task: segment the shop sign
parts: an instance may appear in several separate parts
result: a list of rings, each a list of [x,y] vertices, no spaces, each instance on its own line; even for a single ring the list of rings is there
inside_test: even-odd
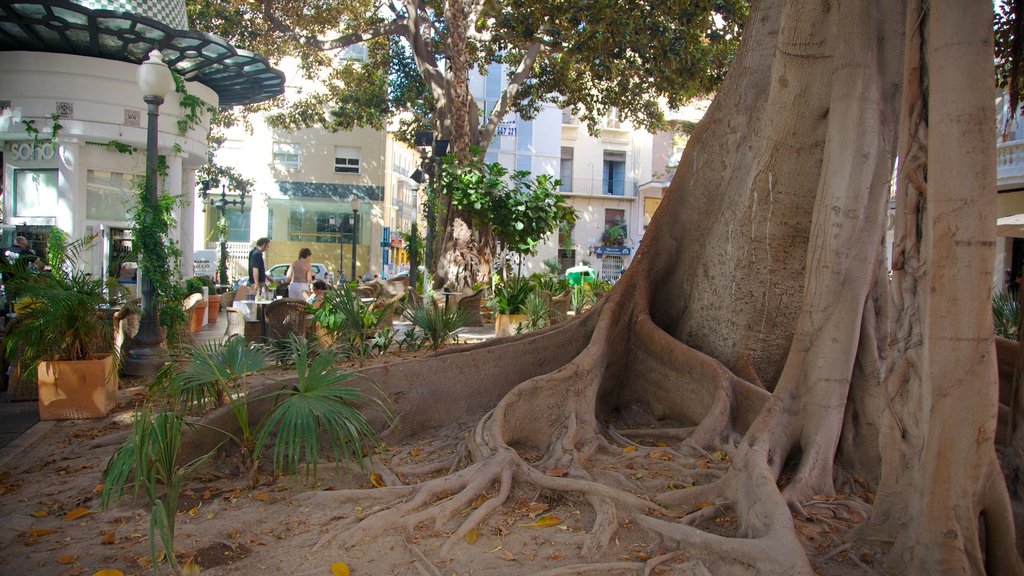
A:
[[[595,247],[595,254],[599,256],[608,255],[628,256],[631,252],[631,248],[627,247],[607,246]]]
[[[35,161],[44,160],[49,161],[56,159],[56,146],[51,142],[42,143],[28,142],[16,142],[10,144],[10,150],[15,161]]]

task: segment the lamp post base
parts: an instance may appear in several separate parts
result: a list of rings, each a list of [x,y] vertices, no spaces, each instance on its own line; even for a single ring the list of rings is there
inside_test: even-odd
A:
[[[123,362],[121,372],[126,375],[130,376],[145,377],[154,375],[165,364],[170,361],[170,357],[166,349],[161,343],[148,345],[139,344],[132,348],[126,355]]]

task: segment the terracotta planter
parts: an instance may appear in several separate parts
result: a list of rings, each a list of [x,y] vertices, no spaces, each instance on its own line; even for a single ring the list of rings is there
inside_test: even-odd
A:
[[[190,322],[190,331],[194,333],[201,331],[204,325],[205,313],[207,309],[207,302],[204,300],[199,300],[192,308],[192,314]]]
[[[211,294],[208,298],[208,323],[213,325],[217,321],[219,314],[221,295],[217,294]]]
[[[118,384],[118,377],[111,354],[94,359],[75,361],[40,362],[37,372],[40,419],[45,420],[100,418],[106,416],[114,407],[116,403]]]
[[[495,333],[497,337],[517,335],[517,327],[521,324],[525,326],[528,319],[527,315],[519,314],[512,315],[502,314],[495,314]]]

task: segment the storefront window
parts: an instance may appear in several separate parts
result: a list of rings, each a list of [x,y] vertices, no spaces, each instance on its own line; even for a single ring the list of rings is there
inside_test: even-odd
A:
[[[58,169],[42,169],[34,170],[20,169],[14,171],[14,191],[13,214],[17,217],[51,217],[56,215],[58,203]]]
[[[86,186],[86,218],[91,220],[108,221],[128,221],[128,214],[134,204],[137,192],[137,188],[134,184],[136,178],[142,178],[136,175],[96,170],[88,170]]]

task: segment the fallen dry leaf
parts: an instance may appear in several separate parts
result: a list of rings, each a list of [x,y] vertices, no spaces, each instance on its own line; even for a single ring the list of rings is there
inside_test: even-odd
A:
[[[64,520],[68,521],[72,521],[77,519],[90,513],[90,511],[88,508],[80,507],[74,509],[70,511],[64,516]]]
[[[370,483],[375,487],[380,488],[384,488],[386,485],[380,475],[376,473],[372,473],[370,476]]]
[[[705,501],[707,502],[702,502],[697,504],[696,507],[698,509],[702,509],[717,505],[715,504],[717,503],[710,501]]]
[[[102,569],[93,573],[92,576],[124,576],[123,572],[117,569]]]
[[[567,470],[563,468],[550,468],[545,471],[545,475],[553,477],[563,477],[567,475]]]
[[[414,448],[410,450],[410,454],[412,457],[416,457],[420,456],[421,452],[422,451],[418,448]]]
[[[101,545],[112,545],[117,542],[116,535],[114,531],[103,531],[101,539]]]
[[[465,541],[469,544],[473,544],[477,541],[478,535],[478,531],[474,528],[468,532],[465,536]]]
[[[349,567],[343,562],[335,562],[330,565],[330,569],[332,576],[349,576],[350,572]]]
[[[100,482],[93,490],[93,495],[98,496],[103,492],[104,488],[104,484]]]
[[[76,560],[78,556],[72,555],[62,555],[57,558],[57,563],[64,565],[73,564]]]
[[[636,446],[626,446],[621,450],[625,453],[629,453],[636,452],[637,449]]]
[[[78,576],[85,572],[85,569],[77,566],[73,566],[66,569],[59,573],[58,576]]]
[[[269,496],[266,492],[261,492],[256,494],[252,497],[256,500],[261,501],[267,501],[269,500]]]
[[[53,534],[57,532],[57,529],[33,529],[25,532],[25,534],[31,537],[39,537]]]
[[[509,552],[503,549],[498,552],[498,553],[501,558],[508,561],[513,561],[515,560],[515,556]]]
[[[522,524],[518,526],[523,526],[546,527],[555,526],[562,523],[562,519],[554,515],[544,515],[537,518],[534,522]]]
[[[488,500],[488,494],[484,493],[479,495],[477,499],[471,504],[471,508],[475,509],[480,507],[482,504]]]
[[[32,512],[31,515],[32,516],[36,518],[42,518],[48,516],[48,511],[47,511],[43,509]]]
[[[201,568],[196,564],[192,562],[187,562],[181,566],[181,572],[182,576],[198,576],[201,572]]]
[[[528,505],[527,509],[528,515],[532,518],[548,510],[549,506],[545,503],[533,502]]]

